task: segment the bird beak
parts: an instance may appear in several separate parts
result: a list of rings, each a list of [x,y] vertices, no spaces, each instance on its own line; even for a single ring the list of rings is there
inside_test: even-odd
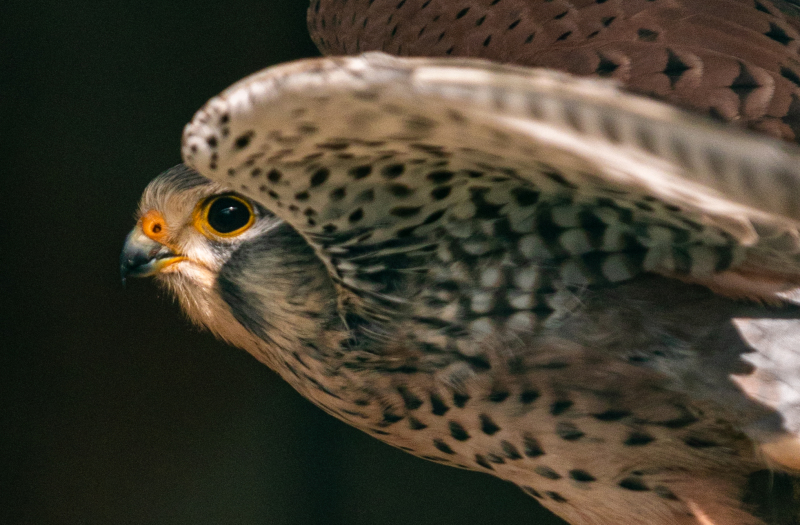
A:
[[[169,266],[186,258],[177,254],[170,248],[146,236],[139,224],[127,236],[120,258],[120,269],[123,285],[127,277],[144,277],[154,275]]]

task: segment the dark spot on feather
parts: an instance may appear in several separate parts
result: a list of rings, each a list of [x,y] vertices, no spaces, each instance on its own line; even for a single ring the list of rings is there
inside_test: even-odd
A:
[[[392,195],[396,197],[403,198],[408,196],[414,193],[414,190],[406,185],[402,184],[390,184],[387,189]]]
[[[514,445],[508,441],[502,439],[501,443],[501,447],[506,457],[511,460],[515,460],[522,459],[522,456]]]
[[[413,207],[406,207],[400,206],[389,209],[389,214],[402,218],[407,218],[412,217],[419,213],[422,208],[421,206]]]
[[[493,468],[489,462],[485,459],[485,457],[479,454],[475,454],[475,462],[480,466],[490,470],[493,470]]]
[[[556,416],[561,415],[571,407],[573,406],[573,402],[569,400],[559,400],[551,404],[550,411],[551,415]]]
[[[484,434],[488,435],[492,435],[499,431],[500,429],[488,415],[481,414],[479,419],[481,424],[481,430]]]
[[[439,439],[435,439],[433,442],[434,446],[439,450],[447,454],[455,454],[455,453],[449,445],[448,445],[443,441]]]
[[[387,411],[383,413],[383,417],[382,421],[387,424],[392,424],[397,422],[403,419],[403,416],[398,415]]]
[[[498,464],[504,464],[505,462],[504,458],[498,455],[493,453],[488,453],[487,456],[488,460],[493,463]]]
[[[242,149],[246,148],[249,144],[255,133],[252,131],[248,131],[237,138],[234,143],[234,147],[237,149]]]
[[[463,408],[467,402],[470,398],[470,396],[456,392],[453,395],[453,404],[459,408]]]
[[[410,410],[414,410],[422,406],[423,402],[411,392],[404,386],[402,385],[397,387],[397,390],[400,394],[403,400],[405,407]]]
[[[432,213],[423,221],[422,225],[425,225],[430,224],[439,220],[444,214],[446,210],[442,209]]]
[[[573,480],[581,482],[591,482],[596,480],[596,478],[587,472],[583,470],[576,469],[569,471],[569,475]]]
[[[330,173],[329,169],[325,168],[320,168],[311,176],[310,183],[311,187],[319,186],[325,183],[329,177]]]
[[[523,435],[523,450],[526,456],[533,458],[541,456],[545,454],[542,448],[537,439],[529,434]]]
[[[428,427],[429,426],[412,417],[409,417],[408,420],[410,429],[415,430],[422,430]]]
[[[551,168],[542,170],[542,175],[546,177],[552,181],[558,184],[566,187],[572,189],[578,189],[578,187],[574,184],[569,181],[561,174],[554,169]]]
[[[488,395],[488,400],[495,403],[499,403],[503,401],[509,397],[509,392],[504,390],[494,390]]]
[[[331,199],[331,200],[336,201],[342,200],[346,195],[346,190],[344,187],[340,187],[331,191],[329,195]]]
[[[637,32],[638,39],[644,41],[649,42],[653,42],[657,40],[659,33],[656,31],[644,28],[640,28]]]
[[[618,485],[623,488],[628,490],[635,491],[646,491],[650,490],[640,479],[633,477],[628,477],[619,482]]]
[[[518,187],[511,190],[511,194],[519,205],[522,207],[530,206],[538,202],[540,194],[538,191],[531,190],[527,188]]]
[[[556,426],[556,434],[562,439],[566,441],[575,441],[585,436],[585,433],[579,430],[574,423],[564,422],[559,422]]]
[[[358,208],[349,215],[348,219],[350,223],[354,223],[359,221],[363,218],[364,214],[362,208]]]
[[[405,170],[405,166],[402,164],[392,164],[382,168],[381,173],[385,178],[392,179],[398,177],[403,174]]]
[[[594,415],[593,413],[593,417],[600,421],[610,422],[614,421],[618,421],[622,419],[631,415],[630,411],[620,410],[615,410],[611,409]]]
[[[470,437],[469,433],[465,430],[463,426],[458,423],[454,421],[449,421],[449,427],[450,435],[455,439],[459,441],[467,441]]]
[[[678,501],[679,499],[674,493],[667,488],[658,484],[657,486],[653,487],[653,491],[657,496],[667,500]]]
[[[595,69],[596,74],[601,77],[609,77],[618,69],[619,65],[615,62],[609,59],[602,54],[598,54],[599,62]]]
[[[684,62],[671,49],[667,49],[668,57],[667,63],[663,72],[669,79],[672,87],[674,88],[676,84],[683,74],[691,68]]]
[[[716,447],[720,445],[713,441],[694,436],[691,436],[684,439],[684,443],[690,447],[700,449],[705,448]]]
[[[547,479],[556,480],[561,479],[562,476],[560,475],[552,469],[543,465],[539,465],[534,468],[534,472],[543,477]]]
[[[370,188],[363,191],[356,196],[353,202],[359,204],[362,203],[366,203],[373,202],[375,194],[373,188]]]
[[[782,76],[791,82],[800,87],[800,76],[797,75],[797,73],[787,67],[783,66],[780,71],[781,76]]]
[[[784,29],[777,25],[773,22],[770,22],[770,30],[764,34],[769,38],[785,46],[794,39],[788,35]]]
[[[430,399],[432,407],[432,414],[439,416],[444,415],[450,409],[439,396],[435,394],[431,394]]]
[[[441,186],[431,191],[431,196],[436,200],[441,200],[447,197],[451,193],[452,187],[450,186]]]
[[[359,180],[364,178],[371,174],[372,170],[372,167],[368,165],[361,166],[355,167],[349,170],[349,175],[355,179],[355,180]]]
[[[454,174],[452,171],[442,170],[430,172],[427,176],[427,179],[437,184],[443,184],[449,181],[453,178]]]
[[[540,392],[536,390],[529,389],[522,392],[519,397],[520,401],[524,404],[528,404],[534,401],[540,397]]]
[[[656,439],[654,437],[646,433],[638,431],[633,431],[624,442],[624,445],[629,446],[642,446],[650,443]]]

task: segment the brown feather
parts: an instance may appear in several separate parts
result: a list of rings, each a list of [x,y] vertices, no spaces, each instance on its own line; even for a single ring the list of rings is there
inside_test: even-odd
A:
[[[486,58],[506,63],[563,70],[575,74],[611,77],[623,82],[627,89],[792,141],[800,141],[800,67],[797,7],[793,2],[780,2],[777,7],[767,0],[654,0],[611,0],[600,3],[584,0],[511,0],[464,3],[441,0],[315,0],[307,13],[312,37],[322,52],[333,56],[375,50],[410,56],[462,56]]]

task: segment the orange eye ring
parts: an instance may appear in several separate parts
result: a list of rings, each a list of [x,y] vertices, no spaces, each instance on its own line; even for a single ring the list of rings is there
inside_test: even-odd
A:
[[[213,196],[201,202],[195,212],[193,221],[196,229],[207,236],[228,238],[237,236],[248,230],[255,223],[255,213],[252,205],[246,199],[234,194],[223,194]]]

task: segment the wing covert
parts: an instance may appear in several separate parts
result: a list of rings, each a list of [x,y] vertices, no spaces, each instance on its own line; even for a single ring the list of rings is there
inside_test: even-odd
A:
[[[435,286],[456,282],[457,294],[472,313],[553,310],[557,290],[624,280],[646,270],[707,282],[732,269],[744,269],[748,280],[763,273],[769,282],[797,282],[800,265],[798,229],[800,222],[800,153],[793,146],[758,135],[746,133],[619,90],[614,84],[547,71],[496,65],[482,60],[398,59],[377,52],[359,56],[307,60],[266,69],[233,85],[199,111],[183,133],[184,161],[202,174],[255,199],[290,224],[313,245],[345,295],[352,294],[362,314],[386,319],[422,288],[434,317],[447,320],[452,297]],[[481,290],[504,289],[504,299],[463,291],[472,282]],[[723,287],[750,289],[729,279]]]

